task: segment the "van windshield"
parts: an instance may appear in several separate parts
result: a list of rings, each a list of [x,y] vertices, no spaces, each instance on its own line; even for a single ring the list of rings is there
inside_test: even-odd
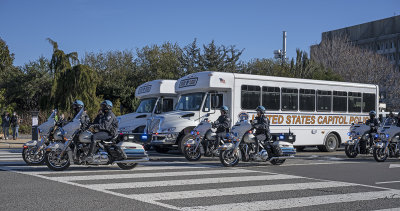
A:
[[[145,99],[141,100],[141,101],[136,111],[138,113],[152,113],[154,107],[157,100],[157,98],[149,98]]]
[[[189,93],[191,94],[186,94],[181,96],[175,110],[182,111],[196,111],[200,110],[201,106],[205,93]]]

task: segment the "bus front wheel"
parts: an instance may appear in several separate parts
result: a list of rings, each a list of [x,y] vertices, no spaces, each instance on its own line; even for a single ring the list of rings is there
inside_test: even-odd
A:
[[[326,138],[324,145],[321,145],[317,146],[320,151],[325,152],[331,152],[336,151],[337,147],[338,149],[339,142],[338,137],[334,134],[330,133]]]

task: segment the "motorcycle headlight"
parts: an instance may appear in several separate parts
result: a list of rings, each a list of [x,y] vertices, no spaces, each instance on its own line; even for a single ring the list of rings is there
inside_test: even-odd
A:
[[[380,133],[380,138],[382,139],[386,139],[387,138],[387,134],[383,133]]]

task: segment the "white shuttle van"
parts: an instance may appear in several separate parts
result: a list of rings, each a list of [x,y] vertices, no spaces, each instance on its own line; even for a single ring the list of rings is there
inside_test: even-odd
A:
[[[221,113],[217,110],[223,105],[228,106],[233,125],[238,119],[238,115],[243,112],[247,112],[254,119],[256,106],[263,105],[267,110],[266,115],[270,121],[271,133],[277,134],[294,133],[296,137],[294,144],[299,149],[308,146],[317,146],[322,151],[333,151],[348,138],[347,133],[351,124],[366,121],[370,110],[378,111],[378,102],[379,90],[377,85],[342,82],[302,79],[219,72],[199,72],[182,77],[176,83],[175,90],[180,96],[174,111],[152,117],[148,127],[148,132],[152,134],[152,145],[165,150],[174,145],[181,147],[190,136],[191,130],[206,116],[212,121],[216,120]]]
[[[138,107],[135,112],[117,117],[119,124],[119,132],[122,133],[127,134],[126,139],[137,140],[138,142],[145,130],[147,119],[155,115],[160,114],[174,110],[174,106],[177,102],[177,95],[175,92],[175,86],[176,80],[154,80],[145,83],[141,85],[137,88],[135,92],[135,96],[140,99],[140,103]]]

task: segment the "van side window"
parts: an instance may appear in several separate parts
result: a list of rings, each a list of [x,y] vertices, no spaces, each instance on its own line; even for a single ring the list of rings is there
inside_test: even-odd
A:
[[[279,110],[280,106],[280,88],[278,87],[267,87],[263,86],[262,89],[262,105],[268,110]]]
[[[212,94],[213,96],[215,95],[218,99],[218,104],[213,104],[215,102],[211,102],[212,103],[212,108],[218,108],[218,109],[222,107],[224,105],[223,102],[223,94]],[[203,107],[203,112],[207,112],[211,111],[210,106],[210,102],[211,98],[210,99],[210,94],[208,94]]]
[[[173,110],[173,105],[174,107],[173,103],[173,99],[165,99],[164,97],[163,102],[163,107],[162,111],[164,112],[168,112]]]
[[[241,108],[243,109],[252,110],[257,108],[260,104],[261,92],[261,88],[258,86],[242,85],[241,90]]]
[[[298,89],[286,88],[282,88],[282,110],[289,111],[289,110],[296,111],[298,110]]]
[[[361,102],[362,98],[361,97],[361,93],[355,92],[349,92],[348,95],[348,111],[351,112],[360,113],[361,111]]]
[[[375,106],[376,102],[376,95],[372,93],[363,93],[363,104],[362,104],[363,106],[362,111],[365,112],[370,112],[371,110],[375,110],[376,104]]]
[[[311,89],[300,89],[300,111],[315,111],[315,90]]]
[[[333,91],[333,111],[336,112],[346,112],[347,110],[347,92],[341,91]]]
[[[317,111],[331,111],[332,103],[332,92],[330,91],[326,91],[318,90],[317,95]]]

